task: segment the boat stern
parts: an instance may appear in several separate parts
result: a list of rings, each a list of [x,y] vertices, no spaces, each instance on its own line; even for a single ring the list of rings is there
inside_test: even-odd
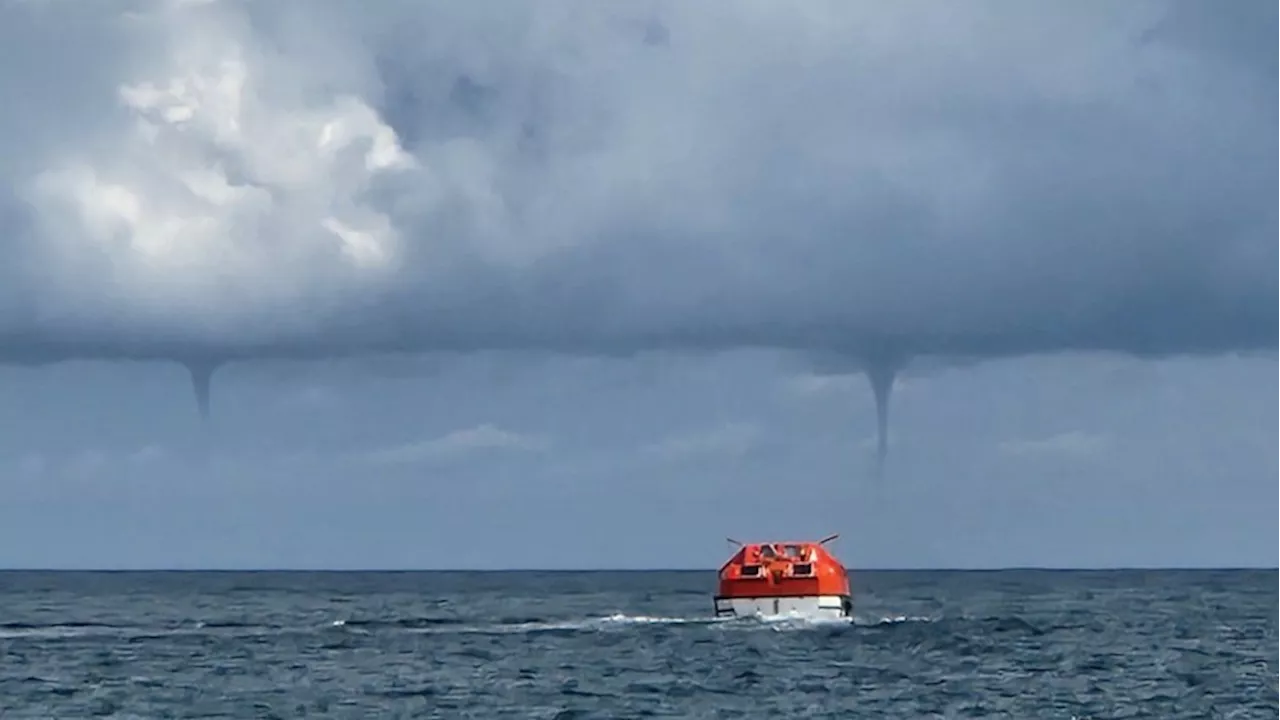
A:
[[[852,596],[846,568],[825,548],[825,544],[837,536],[818,542],[773,542],[741,544],[737,552],[720,568],[718,592],[713,599],[716,617],[779,616],[831,619],[852,617],[853,607]]]

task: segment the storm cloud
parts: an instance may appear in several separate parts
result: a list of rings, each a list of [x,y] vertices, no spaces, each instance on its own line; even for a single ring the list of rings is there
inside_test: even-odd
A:
[[[971,358],[1092,350],[1154,355],[1270,350],[1277,345],[1276,5],[1263,2],[996,3],[854,2],[417,3],[387,1],[370,5],[332,2],[11,3],[4,5],[0,171],[11,194],[0,206],[0,361],[37,363],[76,358],[177,360],[197,369],[207,410],[207,367],[237,359],[499,350],[592,354],[761,347],[846,358],[891,384],[894,370],[916,356]]]

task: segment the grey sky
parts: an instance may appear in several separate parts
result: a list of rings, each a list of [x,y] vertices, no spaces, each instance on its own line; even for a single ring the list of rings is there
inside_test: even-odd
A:
[[[0,384],[0,477],[13,501],[0,508],[0,565],[710,565],[719,559],[722,535],[845,533],[848,555],[862,565],[1119,564],[1275,564],[1277,274],[1275,57],[1275,4],[1117,3],[932,5],[925,3],[710,3],[441,5],[383,2],[372,11],[336,2],[78,4],[57,1],[3,4],[1,89],[24,100],[0,112],[0,170],[11,192],[0,205]],[[875,417],[861,368],[901,358],[886,477],[870,476]],[[229,361],[214,378],[212,423],[200,428],[180,362]],[[581,544],[552,559],[537,555],[532,539]],[[425,548],[461,536],[471,544],[446,561]],[[444,354],[428,358],[378,358],[387,349]]]

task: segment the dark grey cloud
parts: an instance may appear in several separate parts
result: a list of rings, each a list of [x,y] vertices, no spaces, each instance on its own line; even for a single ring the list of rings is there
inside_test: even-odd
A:
[[[10,230],[0,244],[0,358],[45,363],[71,357],[173,359],[189,363],[430,351],[528,350],[596,354],[759,347],[848,356],[885,372],[916,356],[971,358],[1092,350],[1155,355],[1269,350],[1277,345],[1276,106],[1276,5],[1257,1],[951,5],[833,1],[794,7],[760,2],[607,4],[580,2],[486,5],[303,3],[20,4],[4,6],[4,90],[18,101],[1,115],[0,171],[14,192],[0,210]]]

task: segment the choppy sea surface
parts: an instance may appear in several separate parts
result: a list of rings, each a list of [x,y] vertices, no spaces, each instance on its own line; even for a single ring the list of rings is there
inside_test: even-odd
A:
[[[0,718],[646,718],[952,718],[1277,718],[1277,572],[1224,571],[1137,571],[865,572],[854,575],[856,622],[847,624],[711,619],[714,572],[313,573],[309,572],[0,572]]]

